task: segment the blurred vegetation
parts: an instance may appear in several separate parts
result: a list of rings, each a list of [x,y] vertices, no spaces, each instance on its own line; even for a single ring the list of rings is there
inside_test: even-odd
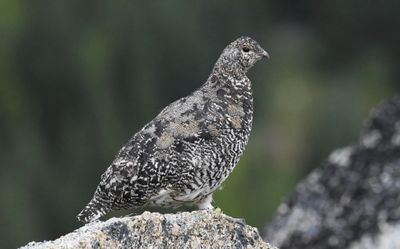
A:
[[[189,93],[204,82],[221,51],[229,42],[242,35],[248,35],[258,40],[269,52],[272,58],[267,62],[261,62],[249,73],[255,92],[255,125],[247,150],[239,165],[215,197],[216,205],[229,215],[245,218],[249,224],[261,227],[270,219],[277,206],[301,178],[318,165],[333,149],[354,142],[370,109],[399,90],[400,26],[399,1],[277,1],[156,1],[0,0],[0,219],[1,248],[17,247],[33,240],[53,239],[80,226],[74,217],[90,199],[102,173],[120,148],[131,136],[170,102]]]

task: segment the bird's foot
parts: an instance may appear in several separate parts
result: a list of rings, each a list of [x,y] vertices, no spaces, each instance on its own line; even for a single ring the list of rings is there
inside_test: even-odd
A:
[[[212,195],[210,195],[208,196],[199,202],[198,201],[197,205],[200,210],[213,210],[213,207],[211,203],[212,203]]]

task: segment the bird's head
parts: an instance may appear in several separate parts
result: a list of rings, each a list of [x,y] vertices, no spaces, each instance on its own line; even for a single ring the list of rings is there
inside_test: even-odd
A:
[[[219,68],[232,71],[232,70],[246,73],[256,62],[265,57],[269,59],[269,55],[256,41],[249,37],[244,36],[237,39],[228,45],[223,51],[216,65]]]

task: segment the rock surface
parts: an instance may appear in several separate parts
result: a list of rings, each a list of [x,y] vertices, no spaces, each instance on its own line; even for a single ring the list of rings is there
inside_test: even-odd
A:
[[[371,115],[357,144],[334,151],[324,165],[314,171],[298,185],[294,193],[278,208],[278,213],[271,223],[267,226],[264,238],[280,248],[302,248],[327,249],[332,248],[367,249],[372,248],[377,249],[400,248],[400,97],[388,101]]]
[[[104,222],[100,221],[90,223],[76,230],[53,241],[41,242],[32,242],[22,248],[28,249],[39,248],[268,248],[274,248],[263,241],[260,236],[256,228],[251,227],[247,225],[241,220],[235,219],[215,211],[195,211],[173,214],[165,214],[145,212],[140,215],[132,217],[112,218]]]

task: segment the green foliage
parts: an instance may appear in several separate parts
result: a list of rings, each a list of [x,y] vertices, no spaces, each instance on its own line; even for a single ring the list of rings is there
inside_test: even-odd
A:
[[[303,176],[318,165],[335,148],[354,142],[357,138],[363,121],[370,109],[399,90],[399,47],[400,30],[399,2],[393,1],[356,1],[357,4],[344,1],[307,2],[271,1],[148,1],[97,1],[57,0],[53,1],[3,0],[0,4],[0,218],[1,248],[15,247],[33,240],[53,239],[80,226],[74,217],[91,197],[99,178],[123,143],[170,102],[190,92],[204,82],[219,54],[226,44],[242,35],[253,36],[271,55],[270,61],[258,64],[250,73],[255,93],[255,121],[253,133],[245,155],[222,190],[215,195],[216,203],[225,213],[246,219],[249,224],[261,227],[271,217],[277,206]]]

